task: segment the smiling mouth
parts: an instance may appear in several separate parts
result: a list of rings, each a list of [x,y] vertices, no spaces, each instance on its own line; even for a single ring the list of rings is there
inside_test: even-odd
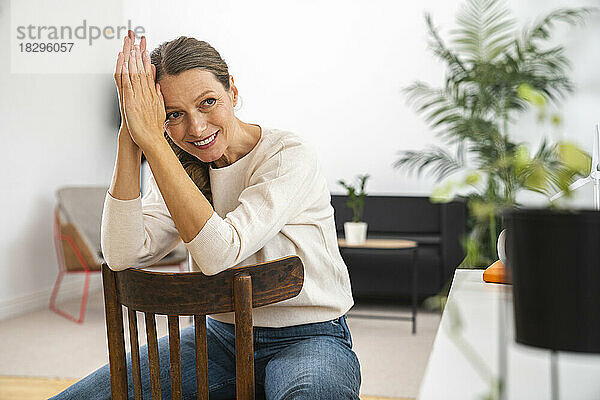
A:
[[[204,148],[208,145],[212,144],[216,138],[220,130],[219,130],[207,138],[206,139],[193,142],[191,142],[195,147],[200,148]]]

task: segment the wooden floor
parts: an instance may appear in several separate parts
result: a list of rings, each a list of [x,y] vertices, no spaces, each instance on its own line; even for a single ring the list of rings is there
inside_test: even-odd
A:
[[[20,377],[0,376],[0,400],[35,400],[46,399],[60,392],[72,384],[77,380],[42,378]]]
[[[77,381],[76,380],[64,379],[40,378],[22,377],[0,376],[0,400],[37,400],[46,399],[60,392]],[[361,396],[361,400],[414,400],[406,398],[397,398],[366,396]]]

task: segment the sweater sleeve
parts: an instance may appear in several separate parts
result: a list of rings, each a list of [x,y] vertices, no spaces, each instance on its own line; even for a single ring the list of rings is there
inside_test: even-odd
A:
[[[243,189],[238,199],[239,205],[222,219],[215,211],[200,232],[188,243],[184,242],[190,254],[202,272],[208,275],[213,275],[235,266],[259,250],[271,239],[297,214],[302,211],[315,182],[318,169],[318,159],[312,145],[289,139],[285,139],[270,152],[250,176],[248,186]]]
[[[122,270],[128,268],[141,268],[152,265],[160,260],[174,249],[179,243],[181,239],[152,174],[150,174],[147,193],[132,200],[120,200],[113,197],[107,192],[105,199],[102,217],[101,234],[101,245],[104,258],[109,267],[114,270]]]

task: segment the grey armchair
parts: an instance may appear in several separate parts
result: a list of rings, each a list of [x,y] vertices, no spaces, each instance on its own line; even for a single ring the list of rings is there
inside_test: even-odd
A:
[[[103,206],[108,187],[104,186],[72,186],[59,188],[56,193],[57,203],[54,212],[54,239],[59,271],[50,300],[50,308],[58,314],[77,323],[82,323],[84,318],[89,287],[89,279],[91,274],[100,272],[104,260],[101,249],[100,235]],[[85,274],[83,293],[78,317],[72,315],[56,306],[56,299],[64,274],[81,273]],[[183,265],[187,258],[187,250],[182,242],[169,254],[159,262],[151,266],[179,266],[179,270],[183,272]]]

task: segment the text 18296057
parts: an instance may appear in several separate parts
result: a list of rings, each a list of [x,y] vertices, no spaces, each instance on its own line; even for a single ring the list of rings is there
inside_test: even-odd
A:
[[[54,52],[71,52],[74,42],[40,42],[42,43],[34,42],[26,42],[24,43],[19,43],[20,51],[23,52],[33,53]]]

